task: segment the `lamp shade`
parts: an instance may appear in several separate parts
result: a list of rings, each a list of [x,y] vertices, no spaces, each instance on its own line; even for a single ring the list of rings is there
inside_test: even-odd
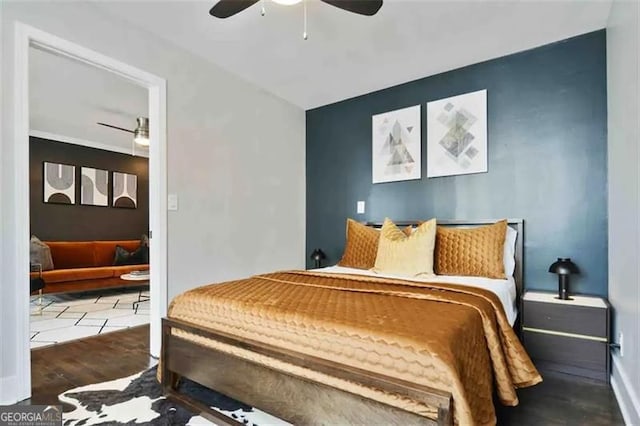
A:
[[[572,274],[579,273],[577,266],[572,262],[570,258],[557,258],[557,261],[550,265],[549,270],[550,273],[554,273],[560,275],[568,275]]]

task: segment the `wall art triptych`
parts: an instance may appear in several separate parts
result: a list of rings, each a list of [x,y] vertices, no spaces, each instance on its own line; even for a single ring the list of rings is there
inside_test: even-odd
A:
[[[487,90],[480,90],[427,103],[426,121],[427,125],[427,178],[487,172]],[[372,182],[378,183],[421,179],[421,115],[421,105],[409,107],[372,116]]]
[[[105,170],[83,167],[81,169],[81,204],[85,205],[104,206],[108,206],[108,171]]]
[[[43,173],[43,190],[45,203],[76,205],[76,166],[48,162],[44,162]],[[80,205],[109,207],[109,171],[105,170],[87,167],[80,167]],[[111,207],[137,209],[137,175],[118,172],[113,172],[111,182]]]
[[[63,164],[45,162],[43,169],[43,190],[45,203],[66,204],[75,204],[75,190],[76,186],[75,175],[75,166]]]
[[[137,175],[115,172],[113,174],[113,207],[132,208],[137,208]]]

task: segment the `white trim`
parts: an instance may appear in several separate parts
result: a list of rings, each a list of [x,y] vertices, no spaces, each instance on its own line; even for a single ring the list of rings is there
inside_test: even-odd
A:
[[[632,386],[630,381],[625,371],[619,363],[617,356],[613,355],[612,360],[611,385],[617,400],[626,425],[640,425],[640,401]],[[619,376],[620,380],[619,382],[617,376]]]
[[[15,347],[16,371],[15,392],[17,400],[27,399],[31,394],[30,337],[29,329],[30,321],[29,302],[26,291],[20,290],[28,288],[29,266],[29,167],[28,133],[29,129],[29,90],[28,71],[30,35],[28,27],[15,23],[14,79],[14,165],[23,165],[14,169],[14,195],[13,203],[15,211],[15,234],[16,241],[12,242],[15,249],[15,270],[14,280],[16,288],[14,293],[16,310],[16,338]]]
[[[0,405],[8,405],[11,401],[5,400],[5,396],[8,392],[4,391],[4,389],[11,389],[14,387],[7,387],[14,384],[9,382],[9,377],[2,377],[0,374]],[[2,159],[3,155],[4,135],[2,131],[3,127],[3,106],[4,102],[0,102],[0,165],[3,164]],[[6,195],[3,196],[2,185],[3,178],[2,176],[2,172],[0,172],[0,230],[3,226],[3,203],[6,203]],[[3,255],[3,246],[0,242],[0,271],[5,270],[4,268],[10,266],[7,265]],[[4,43],[0,42],[0,64],[5,64],[5,50],[3,47]],[[3,278],[0,272],[0,290],[9,285],[5,282],[3,285]],[[3,311],[5,304],[0,301],[0,318],[4,318]],[[0,84],[3,84],[3,67],[0,65]],[[3,7],[0,6],[0,26],[3,21]],[[0,361],[4,358],[3,348],[0,348]],[[6,96],[5,92],[2,96]],[[0,368],[2,368],[1,362],[0,364]]]
[[[167,233],[168,229],[167,212],[167,154],[166,121],[166,83],[165,79],[159,79],[154,86],[149,87],[149,121],[150,125],[149,170],[149,202],[150,220],[151,239],[150,248],[150,280],[151,284],[150,319],[150,352],[152,356],[159,357],[161,346],[161,319],[167,315],[168,295],[167,268]],[[151,108],[152,104],[156,108]]]
[[[635,425],[631,421],[631,415],[626,401],[625,394],[622,393],[623,391],[620,386],[616,377],[612,371],[610,380],[610,384],[622,415],[625,425]]]
[[[132,155],[132,151],[131,148],[118,147],[104,143],[92,141],[84,139],[76,138],[58,134],[32,129],[31,129],[28,134],[34,137],[72,144],[114,152]],[[141,157],[149,158],[148,150],[144,149],[137,149],[133,155]]]
[[[568,337],[576,338],[579,339],[597,341],[606,343],[609,340],[605,337],[601,337],[585,335],[565,332],[542,329],[527,327],[523,327],[523,330],[537,333]]]
[[[150,341],[151,355],[159,356],[161,340],[161,318],[167,314],[167,218],[166,201],[167,197],[166,100],[166,80],[76,44],[17,21],[15,25],[14,104],[15,115],[14,144],[14,159],[16,166],[13,203],[15,210],[15,241],[11,242],[16,254],[15,272],[16,338],[15,342],[17,366],[15,385],[12,389],[17,401],[31,396],[31,382],[29,338],[29,297],[23,290],[28,287],[29,257],[29,173],[28,167],[29,151],[28,137],[29,133],[29,46],[71,58],[116,74],[149,90],[150,145],[149,176],[150,230],[153,234],[150,250],[151,264],[151,324]]]

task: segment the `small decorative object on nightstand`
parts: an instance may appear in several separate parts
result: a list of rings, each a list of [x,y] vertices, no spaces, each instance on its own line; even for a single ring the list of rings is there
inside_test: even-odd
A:
[[[557,261],[552,264],[549,268],[549,272],[557,274],[559,279],[558,286],[558,299],[567,300],[572,300],[569,296],[569,275],[579,273],[577,266],[572,262],[570,258],[557,258]]]
[[[321,260],[326,259],[326,255],[325,254],[321,249],[317,248],[312,252],[312,253],[310,258],[315,261],[315,268],[320,268],[321,266]]]
[[[525,347],[539,369],[557,371],[604,381],[609,381],[610,361],[609,351],[610,331],[610,306],[607,300],[601,297],[576,295],[570,300],[559,299],[552,293],[527,291],[523,299],[523,336]]]

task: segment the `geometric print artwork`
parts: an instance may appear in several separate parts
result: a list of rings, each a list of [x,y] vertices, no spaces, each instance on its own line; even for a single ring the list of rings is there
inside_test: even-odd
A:
[[[108,171],[93,168],[81,167],[81,204],[85,205],[102,206],[108,206]]]
[[[421,139],[420,116],[420,105],[410,107],[372,116],[372,183],[378,183],[409,180],[421,178]]]
[[[137,208],[137,176],[132,174],[113,172],[113,207],[126,208]]]
[[[473,92],[427,103],[427,177],[435,177],[487,172],[487,90]]]
[[[55,163],[44,162],[44,176],[43,183],[44,203],[71,204],[75,204],[75,166]]]

